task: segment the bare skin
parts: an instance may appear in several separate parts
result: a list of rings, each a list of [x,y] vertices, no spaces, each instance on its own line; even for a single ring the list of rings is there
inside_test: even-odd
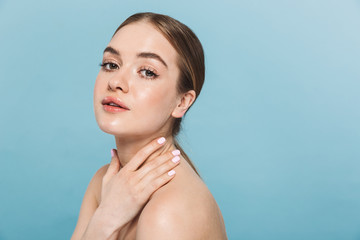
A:
[[[77,225],[71,240],[110,239],[158,239],[227,239],[222,215],[211,193],[180,153],[173,155],[175,149],[171,132],[172,120],[183,116],[196,98],[194,90],[178,94],[176,86],[179,74],[177,53],[165,37],[148,22],[137,22],[126,26],[119,30],[110,41],[103,57],[103,65],[96,80],[94,91],[94,109],[97,122],[102,131],[114,135],[117,149],[110,163],[100,168],[95,174],[89,184],[83,200]],[[120,99],[129,110],[116,113],[106,111],[101,101],[108,96]],[[156,140],[164,135],[167,141],[159,145]],[[175,155],[180,155],[180,161],[176,163],[172,161]],[[154,54],[162,58],[153,58]],[[176,174],[169,174],[173,169]]]
[[[175,167],[176,175],[173,179],[153,193],[143,209],[134,218],[113,234],[112,239],[188,239],[227,239],[223,219],[220,211],[212,195],[204,183],[193,170],[186,160],[181,157],[180,164]],[[101,201],[102,179],[108,169],[109,163],[98,170],[93,179],[93,184],[90,184],[88,190],[90,197],[87,199],[92,199],[93,206],[81,209],[82,216],[92,216],[99,205]],[[90,219],[83,219],[82,225],[85,226]],[[174,150],[173,146],[167,146],[167,150]],[[89,203],[84,200],[83,205],[88,207]],[[164,149],[157,154],[162,154]],[[74,235],[72,240],[76,239]]]
[[[128,224],[125,228],[120,231],[118,239],[199,239],[226,239],[225,227],[221,213],[211,193],[203,182],[193,170],[186,160],[182,158],[181,164],[175,167],[176,177],[166,185],[156,191],[139,216]]]

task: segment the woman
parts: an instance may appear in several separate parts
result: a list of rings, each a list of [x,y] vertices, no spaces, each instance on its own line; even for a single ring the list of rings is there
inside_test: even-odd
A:
[[[78,220],[72,239],[204,239],[226,239],[225,227],[221,213],[213,197],[206,186],[202,181],[190,160],[177,143],[175,137],[179,131],[181,119],[194,102],[202,87],[205,73],[203,49],[200,42],[193,32],[183,24],[169,16],[151,13],[138,13],[125,20],[115,32],[110,42],[104,51],[102,67],[97,77],[94,90],[94,109],[97,122],[101,130],[115,136],[117,150],[111,149],[112,161],[98,170],[93,177],[85,193]]]

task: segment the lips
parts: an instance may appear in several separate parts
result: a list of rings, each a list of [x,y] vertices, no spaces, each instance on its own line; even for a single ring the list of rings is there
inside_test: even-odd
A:
[[[104,98],[101,103],[104,105],[107,105],[120,108],[127,110],[131,110],[119,99],[114,97],[108,96]]]

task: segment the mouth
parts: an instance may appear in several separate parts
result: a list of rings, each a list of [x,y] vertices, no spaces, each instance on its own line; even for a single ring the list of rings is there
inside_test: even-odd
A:
[[[107,96],[101,102],[104,107],[106,106],[110,106],[111,108],[127,110],[131,110],[119,99],[114,97],[108,96]]]

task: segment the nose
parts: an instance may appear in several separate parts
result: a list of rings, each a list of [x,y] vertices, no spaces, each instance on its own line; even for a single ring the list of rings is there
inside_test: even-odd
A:
[[[127,73],[126,75],[124,69],[120,69],[117,74],[114,74],[108,83],[108,90],[115,91],[118,89],[125,93],[126,93],[129,91],[128,78]]]

